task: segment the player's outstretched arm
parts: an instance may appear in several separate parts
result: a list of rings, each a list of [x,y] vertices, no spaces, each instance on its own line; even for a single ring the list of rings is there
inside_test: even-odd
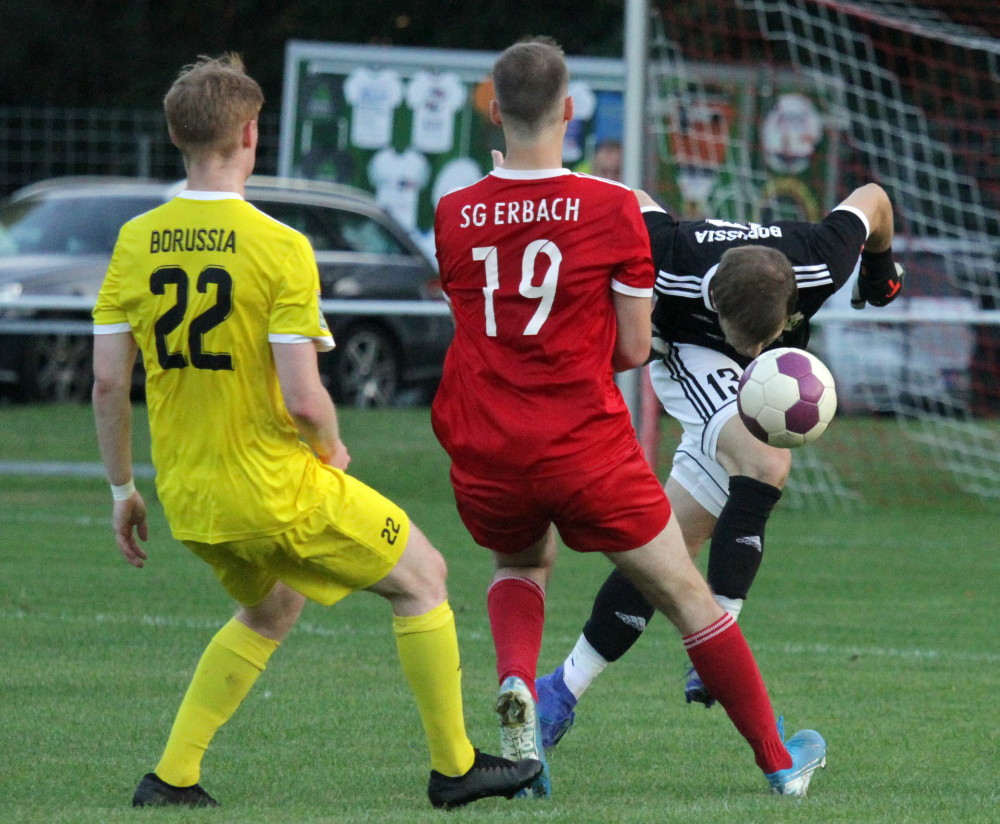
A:
[[[866,250],[876,253],[886,251],[891,247],[894,231],[894,222],[892,204],[885,190],[877,184],[869,183],[854,190],[840,205],[852,207],[864,213],[868,220],[870,232],[865,245]]]
[[[894,231],[894,221],[891,201],[883,188],[877,184],[871,183],[858,188],[842,202],[841,206],[850,206],[864,213],[868,220],[870,231],[861,256],[859,276],[855,284],[851,305],[858,310],[867,304],[879,307],[891,302],[901,293],[904,273],[902,267],[894,261],[891,248]]]

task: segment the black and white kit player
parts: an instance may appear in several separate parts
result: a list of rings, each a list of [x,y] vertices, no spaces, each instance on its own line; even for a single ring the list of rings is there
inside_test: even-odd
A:
[[[666,488],[692,556],[711,538],[707,578],[721,606],[737,618],[759,568],[763,552],[765,526],[791,468],[791,451],[766,445],[751,435],[737,415],[736,388],[744,367],[763,350],[780,346],[807,347],[810,331],[809,318],[860,269],[851,303],[857,308],[886,305],[900,293],[903,273],[892,258],[893,213],[888,196],[877,184],[859,187],[820,222],[782,221],[760,225],[713,220],[677,221],[643,192],[638,192],[657,273],[650,378],[664,410],[684,426]],[[552,745],[570,726],[576,701],[605,666],[623,655],[639,637],[654,612],[639,591],[617,570],[604,582],[576,647],[556,672],[539,680],[540,707],[547,744]],[[691,669],[684,692],[689,702],[715,703]],[[727,259],[722,277],[719,273],[724,254]]]
[[[727,342],[711,297],[712,281],[723,254],[731,248],[746,245],[759,245],[776,249],[784,254],[792,265],[797,289],[795,308],[778,339],[766,348],[785,346],[806,348],[810,331],[809,320],[829,297],[846,283],[857,266],[869,229],[868,219],[861,211],[849,206],[838,207],[818,223],[783,221],[767,224],[742,224],[719,220],[677,221],[660,207],[647,205],[643,210],[657,273],[655,289],[657,298],[653,316],[654,333],[666,351],[667,344],[691,344],[719,352],[745,367],[752,358],[739,353]]]

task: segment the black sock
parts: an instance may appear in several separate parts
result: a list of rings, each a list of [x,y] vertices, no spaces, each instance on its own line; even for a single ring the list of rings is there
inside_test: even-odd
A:
[[[627,652],[638,639],[656,610],[624,574],[615,568],[606,580],[596,596],[591,616],[584,627],[583,634],[594,649],[609,662],[615,661]]]
[[[764,531],[772,509],[781,497],[781,489],[746,476],[734,476],[729,479],[729,498],[720,515],[713,534],[708,563],[708,582],[715,594],[734,599],[745,599],[760,566],[764,547]]]

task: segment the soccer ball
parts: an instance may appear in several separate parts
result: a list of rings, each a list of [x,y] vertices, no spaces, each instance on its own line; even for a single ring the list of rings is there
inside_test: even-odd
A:
[[[739,413],[748,430],[760,440],[772,446],[784,448],[798,447],[816,440],[826,429],[835,414],[837,403],[834,380],[826,366],[817,358],[804,350],[791,348],[779,348],[764,352],[749,364],[739,381],[737,399]]]

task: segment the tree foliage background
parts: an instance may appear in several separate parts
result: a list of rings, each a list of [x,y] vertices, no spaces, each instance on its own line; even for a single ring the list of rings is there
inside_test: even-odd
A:
[[[285,44],[289,39],[499,51],[522,36],[543,34],[555,37],[570,55],[621,56],[624,0],[547,0],[543,3],[461,0],[160,0],[0,0],[0,104],[155,108],[180,68],[200,55],[234,51],[242,53],[250,73],[258,79],[273,107],[280,100]]]

